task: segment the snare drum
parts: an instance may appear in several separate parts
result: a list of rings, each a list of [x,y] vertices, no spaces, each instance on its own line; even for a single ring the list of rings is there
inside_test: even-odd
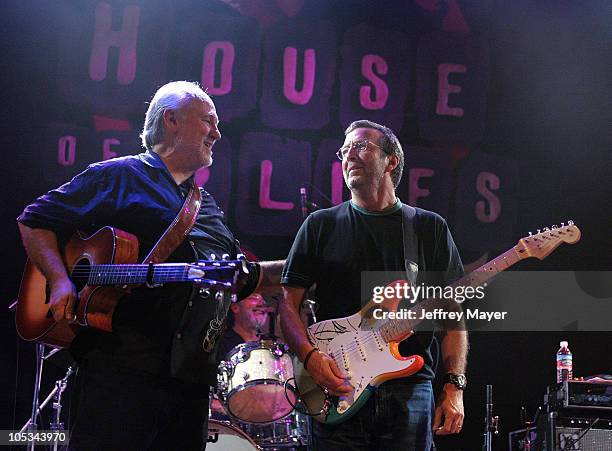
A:
[[[250,439],[248,435],[236,427],[226,422],[210,419],[208,421],[208,435],[206,441],[206,449],[225,451],[256,451],[262,449]]]
[[[238,426],[253,439],[255,443],[264,449],[281,449],[286,450],[309,446],[311,437],[310,430],[309,418],[295,411],[290,415],[273,423],[263,424],[252,424],[239,422]]]
[[[291,413],[297,398],[292,385],[288,384],[285,395],[285,382],[293,378],[293,369],[291,357],[287,345],[267,340],[256,342],[249,342],[238,345],[229,352],[227,361],[221,363],[219,368],[218,387],[220,397],[223,401],[228,412],[234,417],[242,421],[252,423],[269,423],[280,419]]]

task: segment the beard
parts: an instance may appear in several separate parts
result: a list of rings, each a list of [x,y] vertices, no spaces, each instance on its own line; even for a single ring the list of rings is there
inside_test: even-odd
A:
[[[374,187],[384,176],[384,166],[378,167],[377,165],[373,167],[362,167],[356,174],[351,174],[350,171],[343,171],[344,180],[346,185],[351,191],[367,187]]]

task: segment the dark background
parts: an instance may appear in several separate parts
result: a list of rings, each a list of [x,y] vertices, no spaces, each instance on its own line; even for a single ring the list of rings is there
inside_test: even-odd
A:
[[[612,216],[612,154],[611,147],[612,5],[607,1],[469,1],[458,2],[471,33],[485,39],[490,49],[490,81],[483,141],[471,147],[489,154],[513,158],[519,169],[518,211],[512,236],[504,237],[510,243],[537,228],[572,218],[583,232],[580,244],[562,247],[542,262],[525,261],[517,269],[558,270],[612,270],[610,227]],[[3,263],[0,298],[7,307],[16,296],[25,259],[14,220],[24,206],[39,194],[52,187],[44,176],[44,138],[50,119],[91,128],[91,111],[63,104],[55,82],[59,30],[64,25],[54,9],[55,2],[30,2],[6,1],[2,5],[2,117],[2,151],[0,157],[4,198],[1,230]],[[468,374],[469,386],[465,396],[466,418],[462,435],[438,441],[441,449],[477,450],[482,444],[485,384],[493,384],[495,409],[501,418],[501,434],[495,439],[496,449],[506,449],[508,431],[519,428],[519,408],[524,405],[531,414],[541,404],[546,386],[555,380],[554,355],[561,339],[567,339],[574,354],[574,376],[612,372],[610,353],[611,332],[560,331],[535,333],[472,333]],[[0,366],[0,429],[19,428],[29,414],[33,379],[34,345],[20,341],[15,334],[12,314],[5,309],[2,315]],[[301,13],[305,21],[331,17],[338,26],[365,21],[402,29],[401,17],[410,17],[411,23],[422,21],[424,31],[439,29],[444,10],[428,14],[415,2],[320,1],[307,1]],[[239,238],[263,258],[284,258],[292,238],[252,235],[240,229]],[[343,127],[337,116],[338,85],[333,87],[330,123],[317,131],[283,131],[282,136],[309,139],[316,137],[340,138]],[[403,145],[424,146],[432,145],[420,136],[414,112],[414,86],[411,86],[403,126],[398,133]],[[219,1],[181,1],[172,3],[143,1],[176,13],[195,8],[207,8],[228,18],[239,14]],[[234,144],[245,130],[272,131],[258,121],[257,112],[224,125],[222,131]],[[229,211],[229,222],[236,230],[237,201],[234,189]],[[54,363],[45,378],[47,385],[64,371]],[[126,117],[137,131],[145,110]],[[461,248],[463,259],[469,262],[480,255]],[[232,187],[238,183],[237,161],[233,161]],[[490,258],[504,251],[507,247],[489,250]],[[123,5],[129,2],[109,2],[114,5]]]

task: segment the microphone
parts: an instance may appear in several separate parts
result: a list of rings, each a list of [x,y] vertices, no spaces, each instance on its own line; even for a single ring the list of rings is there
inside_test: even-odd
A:
[[[300,202],[302,217],[305,220],[308,215],[308,204],[306,188],[301,186],[300,191]]]

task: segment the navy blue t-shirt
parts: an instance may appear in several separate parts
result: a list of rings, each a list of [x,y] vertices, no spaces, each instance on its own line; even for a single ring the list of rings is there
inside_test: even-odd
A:
[[[142,261],[177,215],[191,186],[192,178],[178,186],[160,157],[152,151],[93,164],[66,184],[41,196],[25,208],[18,221],[30,227],[53,230],[63,243],[77,230],[92,232],[104,226],[111,226],[135,235],[139,242],[139,261]],[[135,289],[120,301],[113,318],[113,334],[89,328],[82,331],[74,341],[70,351],[79,359],[91,352],[101,352],[117,364],[162,376],[172,376],[187,382],[211,384],[215,383],[216,365],[214,355],[202,351],[202,338],[209,322],[215,315],[216,304],[212,296],[206,299],[200,297],[191,284],[170,284],[154,289],[144,287]],[[171,262],[191,262],[208,259],[212,253],[219,257],[227,253],[234,259],[240,250],[233,235],[224,222],[224,215],[210,194],[202,190],[202,204],[195,224],[188,237],[166,261]],[[258,271],[253,271],[243,292],[248,294],[257,285]]]

